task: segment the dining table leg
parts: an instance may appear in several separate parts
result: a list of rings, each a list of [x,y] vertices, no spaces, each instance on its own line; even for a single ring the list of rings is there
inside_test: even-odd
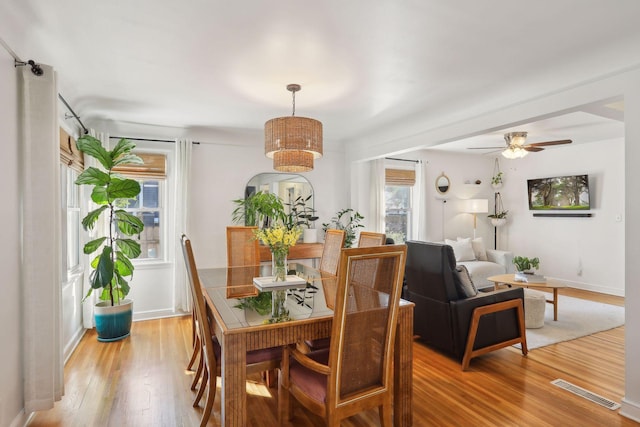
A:
[[[222,382],[221,389],[221,425],[228,427],[242,427],[246,426],[247,419],[246,408],[247,403],[246,398],[246,340],[244,334],[224,334],[221,355],[222,356],[221,365]]]
[[[413,358],[412,354],[413,346],[413,305],[409,306],[401,306],[399,311],[395,345],[394,382],[394,426],[399,427],[406,427],[412,425],[412,398]]]

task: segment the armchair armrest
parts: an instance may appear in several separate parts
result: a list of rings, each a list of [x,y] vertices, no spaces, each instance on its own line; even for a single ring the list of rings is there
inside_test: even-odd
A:
[[[514,255],[512,251],[505,251],[499,250],[487,249],[486,252],[488,261],[490,261],[501,265],[505,267],[506,273],[514,273],[513,259]]]

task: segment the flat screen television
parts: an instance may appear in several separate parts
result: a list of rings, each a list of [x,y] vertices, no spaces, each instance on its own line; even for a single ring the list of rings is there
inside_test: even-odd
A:
[[[528,188],[528,201],[530,210],[590,210],[590,205],[589,184],[588,175],[576,175],[534,179],[527,180]]]

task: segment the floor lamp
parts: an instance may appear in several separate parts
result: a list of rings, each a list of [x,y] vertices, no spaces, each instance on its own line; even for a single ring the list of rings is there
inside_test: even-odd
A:
[[[473,238],[476,239],[477,214],[480,213],[488,213],[488,199],[467,199],[466,202],[466,207],[465,212],[473,214],[474,223],[473,226]]]

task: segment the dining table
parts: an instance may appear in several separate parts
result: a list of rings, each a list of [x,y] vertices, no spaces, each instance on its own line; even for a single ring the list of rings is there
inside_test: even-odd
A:
[[[337,286],[337,277],[300,263],[288,263],[288,277],[297,276],[299,283],[286,290],[286,307],[289,314],[284,318],[273,318],[269,309],[263,310],[257,302],[262,295],[254,283],[254,278],[262,278],[271,276],[271,263],[254,266],[211,268],[198,269],[204,296],[213,321],[212,329],[221,346],[221,426],[247,426],[246,369],[246,355],[247,351],[294,344],[306,340],[322,339],[331,336],[334,303]],[[412,386],[413,302],[400,300],[394,352],[394,426],[412,426]]]

